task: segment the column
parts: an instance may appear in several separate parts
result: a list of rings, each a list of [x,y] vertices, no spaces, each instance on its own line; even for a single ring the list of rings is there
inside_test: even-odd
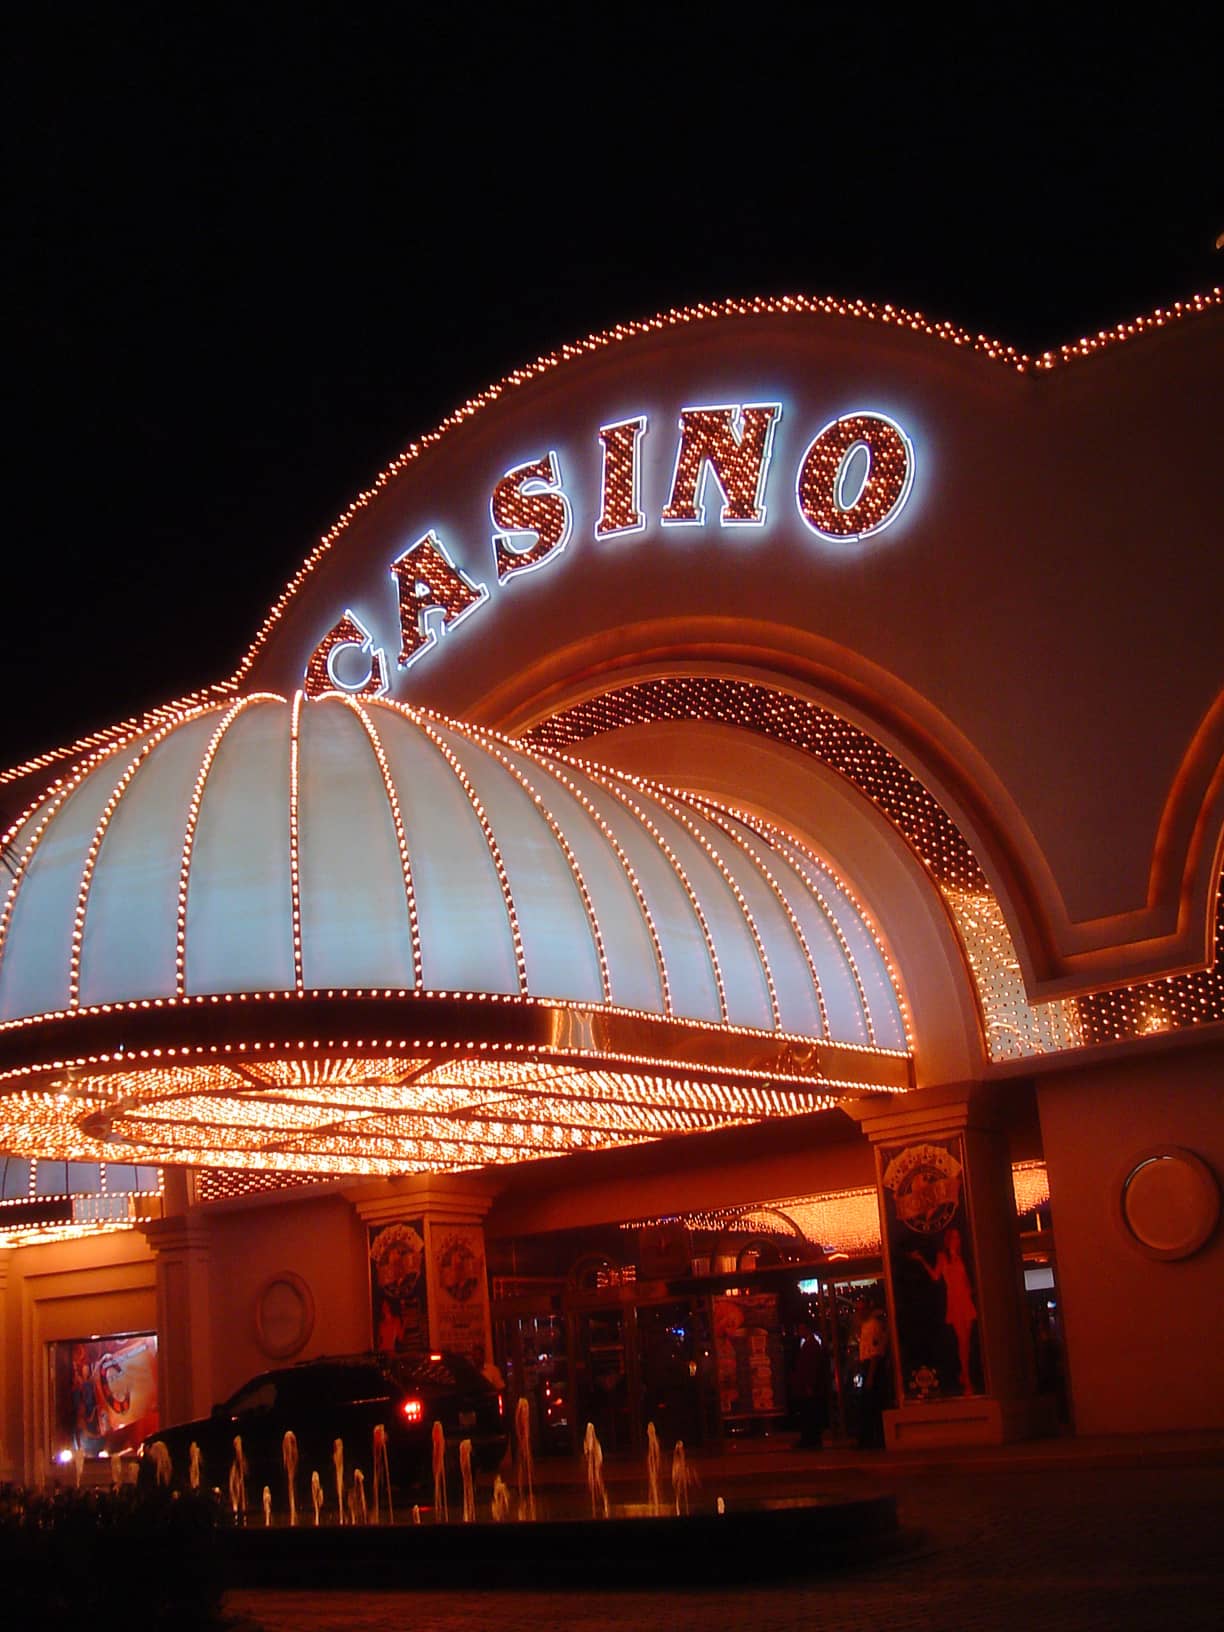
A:
[[[958,1443],[998,1443],[1053,1430],[1044,1401],[1034,1398],[1030,1346],[1024,1315],[1023,1274],[1007,1137],[994,1115],[991,1094],[979,1084],[922,1090],[897,1098],[858,1101],[847,1107],[874,1146],[883,1245],[895,1406],[884,1413],[885,1442],[895,1450]]]
[[[156,1258],[157,1315],[159,1340],[159,1413],[163,1422],[175,1424],[208,1416],[213,1401],[209,1233],[203,1218],[193,1210],[145,1223],[141,1227]],[[172,1192],[167,1184],[167,1203]]]
[[[472,1358],[481,1350],[486,1358],[493,1354],[488,1280],[483,1223],[493,1199],[467,1181],[428,1177],[398,1181],[374,1191],[353,1192],[349,1198],[367,1228],[372,1297],[372,1341],[374,1347],[458,1352]]]
[[[0,1248],[0,1481],[15,1481],[21,1477],[19,1465],[14,1456],[20,1445],[20,1438],[11,1434],[9,1387],[9,1363],[14,1341],[14,1329],[20,1330],[20,1321],[10,1322],[8,1300],[9,1271],[13,1248]],[[20,1366],[20,1350],[18,1346],[17,1355]]]

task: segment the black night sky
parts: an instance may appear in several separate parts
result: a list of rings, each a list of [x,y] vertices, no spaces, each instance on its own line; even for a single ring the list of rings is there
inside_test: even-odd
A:
[[[86,14],[46,8],[9,38],[8,113],[18,181],[9,212],[10,503],[4,557],[4,764],[226,675],[317,535],[400,447],[509,368],[586,332],[694,300],[760,293],[827,293],[893,301],[1036,352],[1223,281],[1224,182],[1214,55],[1192,31],[1101,36],[1039,7],[962,33],[927,10],[768,7],[512,9],[491,23],[482,9],[350,13],[117,6]]]

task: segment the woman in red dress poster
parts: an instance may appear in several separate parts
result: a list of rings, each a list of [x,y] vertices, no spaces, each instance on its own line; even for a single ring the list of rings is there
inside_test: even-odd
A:
[[[962,1393],[969,1394],[972,1390],[970,1375],[970,1360],[973,1329],[978,1317],[969,1271],[961,1250],[962,1240],[960,1230],[950,1226],[944,1234],[933,1268],[919,1252],[911,1252],[910,1257],[921,1265],[933,1282],[943,1282],[945,1294],[944,1323],[952,1328],[956,1338],[959,1370],[959,1383]]]

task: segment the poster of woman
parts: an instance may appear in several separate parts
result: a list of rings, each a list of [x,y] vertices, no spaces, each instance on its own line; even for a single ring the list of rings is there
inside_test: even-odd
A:
[[[404,1353],[429,1351],[429,1341],[424,1264],[423,1219],[369,1227],[369,1251],[373,1346],[381,1352]]]
[[[964,1153],[959,1135],[945,1139],[880,1149],[881,1175],[903,1397],[912,1400],[976,1394],[984,1391],[975,1269],[967,1199],[963,1183]]]

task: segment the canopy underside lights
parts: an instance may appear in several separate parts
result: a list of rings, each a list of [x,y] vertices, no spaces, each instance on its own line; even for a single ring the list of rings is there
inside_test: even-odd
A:
[[[356,998],[315,1005],[291,998],[225,1005],[225,1025],[217,1029],[217,1007],[195,1005],[94,1017],[152,1046],[125,1046],[27,1063],[0,1081],[0,1143],[60,1159],[180,1164],[334,1175],[442,1172],[601,1149],[825,1110],[846,1093],[903,1091],[910,1083],[910,1058],[897,1051],[817,1044],[806,1039],[665,1022],[646,1016],[452,999],[381,1001],[366,1017],[416,1010],[432,1023],[414,1037],[311,1039],[311,1019],[355,1006]],[[184,1041],[209,1029],[226,1042]],[[60,1030],[85,1036],[85,1015]]]

